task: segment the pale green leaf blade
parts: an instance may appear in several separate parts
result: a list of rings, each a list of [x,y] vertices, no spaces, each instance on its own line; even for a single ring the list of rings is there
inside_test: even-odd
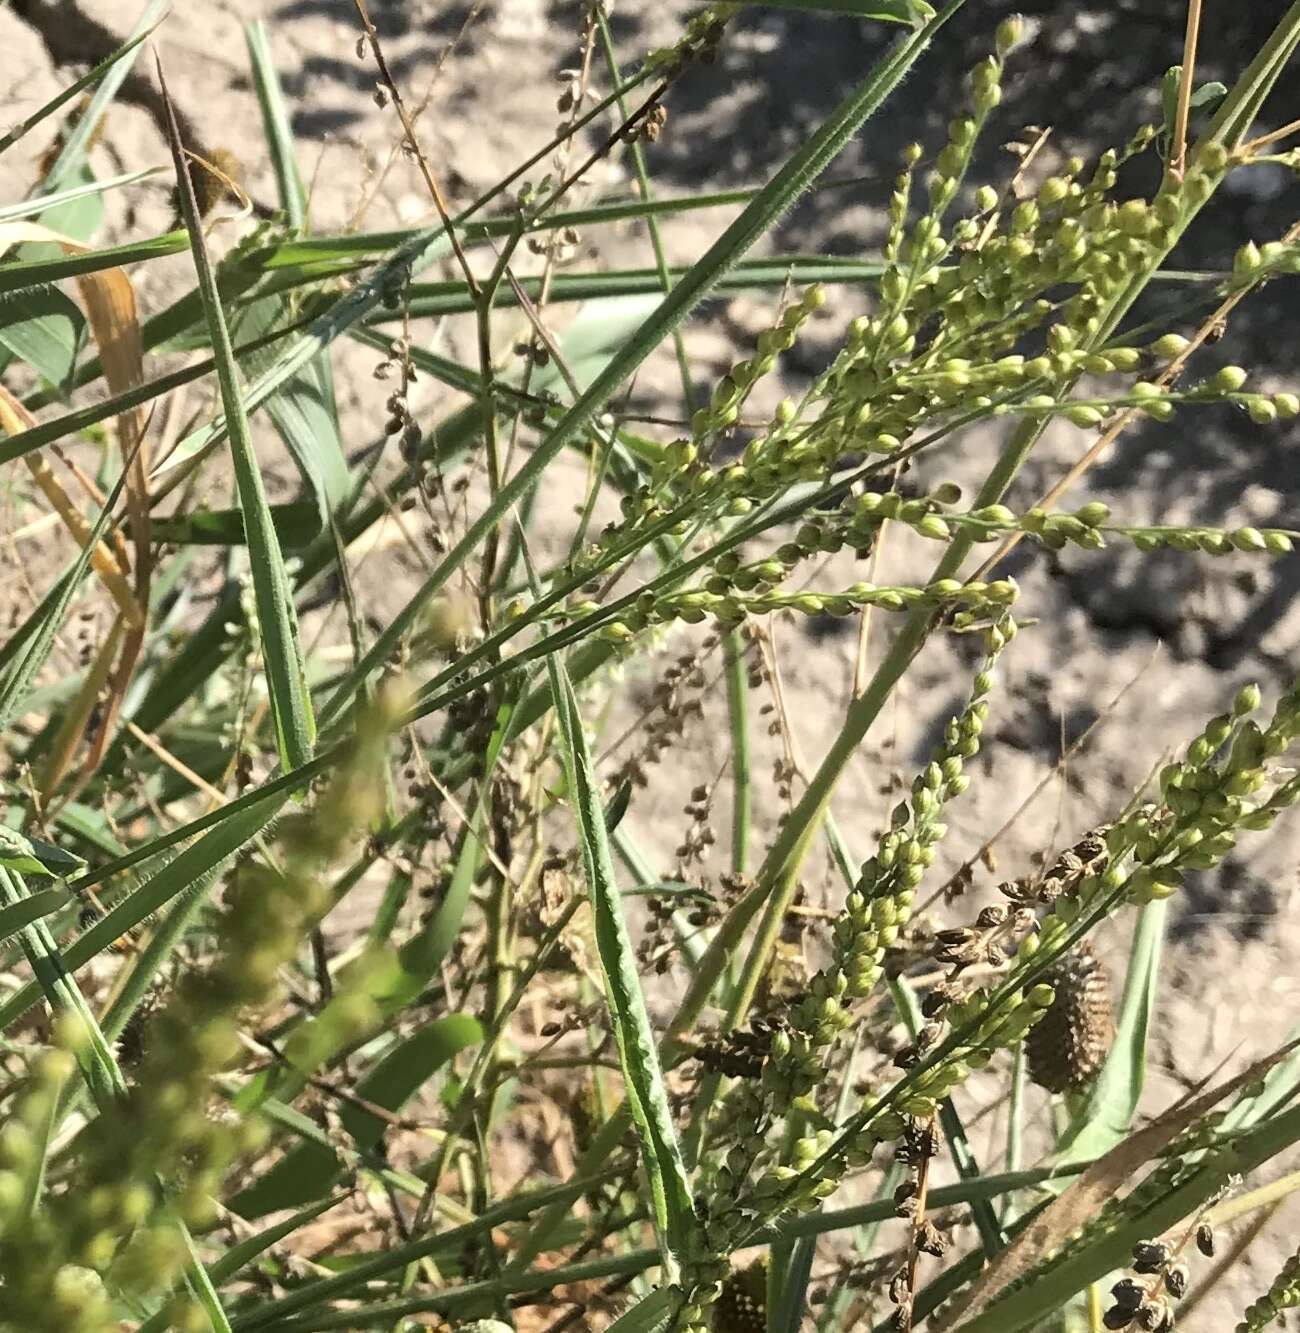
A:
[[[672,1117],[653,1032],[639,982],[635,952],[625,919],[610,850],[603,807],[572,683],[557,653],[546,658],[564,751],[569,799],[577,822],[594,921],[595,934],[629,1106],[641,1140],[643,1161],[654,1194],[656,1221],[667,1264],[671,1270],[692,1251],[697,1227],[689,1184]]]
[[[33,894],[19,902],[0,908],[0,939],[7,939],[26,926],[67,906],[70,901],[68,894],[61,889],[47,889]]]
[[[213,348],[239,497],[247,536],[268,687],[282,766],[289,771],[311,759],[316,730],[299,636],[292,591],[252,442],[237,367],[216,280],[208,257],[199,212],[178,129],[169,105],[169,129],[177,183]]]

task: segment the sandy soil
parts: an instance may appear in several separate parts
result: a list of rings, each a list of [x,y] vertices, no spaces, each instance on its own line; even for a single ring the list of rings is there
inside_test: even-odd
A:
[[[1089,741],[997,844],[998,872],[977,871],[976,895],[1117,810],[1160,760],[1248,679],[1276,692],[1300,663],[1299,555],[1267,565],[1244,556],[1217,560],[1115,553],[1014,556],[1024,616],[1038,619],[1009,654],[977,780],[951,820],[947,868],[960,864],[1048,777],[1062,749],[1095,722]],[[227,1],[177,6],[158,42],[171,85],[203,145],[234,150],[254,200],[269,207],[275,194],[246,63],[242,24],[265,18],[291,107],[317,229],[353,224],[359,199],[373,190],[366,226],[422,223],[430,211],[417,177],[400,155],[376,185],[395,143],[393,118],[372,101],[373,75],[355,56],[356,18],[346,0]],[[1286,824],[1190,885],[1175,907],[1153,1050],[1149,1105],[1161,1106],[1227,1060],[1234,1065],[1273,1047],[1300,1015],[1297,831]],[[421,131],[454,199],[469,198],[551,134],[561,72],[575,62],[576,6],[537,0],[488,2],[438,74],[439,59],[471,13],[469,4],[375,2],[372,7],[395,73],[414,102],[433,84]],[[855,27],[760,12],[740,23],[718,67],[692,76],[670,103],[672,120],[651,164],[665,192],[758,181],[878,51],[880,36]],[[1148,427],[1128,438],[1076,496],[1107,499],[1126,521],[1294,524],[1300,484],[1296,425],[1256,430],[1225,413]],[[1008,160],[995,145],[1027,123],[1059,123],[1062,152],[1126,133],[1150,110],[1153,76],[1178,57],[1176,7],[1112,5],[1064,18],[1049,13],[1042,42],[1021,59],[982,167],[1003,174]],[[900,145],[933,130],[993,21],[972,12],[834,172],[862,180],[802,203],[768,246],[779,251],[870,252]],[[852,846],[863,853],[895,799],[893,774],[910,774],[959,698],[970,666],[962,644],[939,639],[926,650],[851,768],[837,807]],[[831,740],[853,673],[856,639],[837,622],[771,627],[797,749],[811,766]],[[628,821],[646,847],[668,859],[686,826],[680,792],[717,773],[726,755],[717,688],[682,760],[637,798]],[[1296,213],[1296,185],[1263,171],[1215,209],[1187,263],[1217,262],[1247,235],[1270,240]],[[1270,290],[1234,327],[1223,354],[1256,366],[1264,384],[1299,380],[1288,296]],[[1290,1250],[1300,1214],[1293,1205],[1278,1213],[1240,1266],[1185,1326],[1219,1331]],[[31,24],[6,9],[0,29],[9,68],[26,72],[4,96],[4,117],[18,119],[67,79]],[[698,376],[707,380],[764,324],[766,303],[751,297],[712,303],[686,335]],[[106,172],[163,162],[164,148],[148,108],[126,104],[113,112],[97,157]],[[380,425],[367,355],[353,350],[336,358],[349,450],[371,444]],[[689,5],[618,3],[615,30],[625,62],[672,34]],[[859,297],[839,293],[783,371],[795,387],[818,368]],[[169,224],[163,185],[110,205],[104,239],[145,236]],[[420,557],[398,550],[365,578],[367,612],[381,619],[401,604]],[[1054,430],[1019,482],[1014,500],[1028,502],[1088,443],[1078,431]],[[920,475],[973,487],[988,466],[997,437],[975,431]],[[630,228],[582,238],[583,261],[606,266],[649,263],[644,236]],[[685,261],[701,252],[728,214],[695,214],[667,228],[670,256]],[[123,0],[45,5],[68,23],[79,13],[120,34],[134,16]],[[140,269],[141,302],[157,309],[184,277],[184,258]],[[1253,36],[1208,16],[1210,61],[1230,71]],[[635,395],[646,407],[671,407],[673,366],[662,358],[639,376]],[[882,571],[914,580],[928,553],[900,539],[888,545]],[[39,143],[2,167],[7,198],[30,184]],[[812,901],[835,890],[829,867],[814,864],[807,883]],[[1125,930],[1106,933],[1111,970],[1123,976]],[[764,782],[759,835],[769,831],[782,805]],[[646,700],[653,679],[635,671],[626,682],[632,709]],[[757,773],[781,756],[778,742],[760,737]],[[617,164],[593,182],[597,194],[620,187]],[[547,502],[558,507],[572,476],[558,472]],[[443,411],[439,392],[424,388],[420,414]],[[442,347],[467,347],[462,327],[442,331]],[[267,463],[284,487],[294,474],[282,456]],[[878,656],[887,626],[876,625],[871,653]],[[994,1116],[985,1150],[996,1153]]]

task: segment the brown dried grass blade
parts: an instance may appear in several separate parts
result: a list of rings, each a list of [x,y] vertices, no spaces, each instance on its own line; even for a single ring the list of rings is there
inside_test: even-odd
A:
[[[1187,1128],[1225,1098],[1263,1076],[1271,1067],[1300,1046],[1300,1039],[1259,1060],[1237,1076],[1209,1091],[1177,1104],[1088,1167],[1073,1184],[990,1263],[937,1328],[943,1333],[958,1327],[957,1320],[973,1318],[985,1310],[1010,1283],[1032,1271],[1101,1209],[1108,1200],[1125,1189],[1136,1174]]]
[[[84,548],[90,540],[91,525],[77,507],[45,460],[37,453],[27,453],[23,457],[37,486],[79,545]],[[125,571],[107,541],[100,540],[91,555],[92,566],[128,624],[141,621],[141,610],[132,591]],[[8,389],[0,384],[0,427],[8,434],[16,434],[35,425],[36,419]]]
[[[101,760],[144,642],[152,567],[150,532],[149,454],[145,437],[146,416],[143,406],[128,409],[117,416],[118,443],[128,467],[126,487],[127,512],[134,553],[134,594],[127,606],[115,595],[127,626],[118,662],[109,675],[109,692],[83,773],[92,772]],[[123,267],[113,267],[77,276],[76,282],[99,353],[105,379],[114,396],[144,383],[143,344],[133,283]],[[89,253],[93,247],[34,222],[18,221],[0,225],[0,254],[16,243],[56,243],[67,254]]]
[[[60,784],[70,768],[74,757],[112,673],[114,659],[117,655],[122,638],[123,622],[119,617],[114,623],[106,639],[101,645],[80,689],[64,714],[47,758],[40,768],[37,784],[43,798],[47,798]]]

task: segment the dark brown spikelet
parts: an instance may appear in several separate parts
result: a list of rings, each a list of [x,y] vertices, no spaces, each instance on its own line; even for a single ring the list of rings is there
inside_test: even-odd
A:
[[[1109,1050],[1114,1033],[1110,988],[1104,969],[1086,940],[1082,941],[1041,978],[1056,992],[1053,1002],[1029,1033],[1027,1043],[1030,1078],[1042,1088],[1058,1093],[1083,1087],[1097,1073]]]
[[[742,1268],[734,1269],[726,1279],[713,1311],[712,1322],[714,1333],[766,1333],[767,1323],[766,1299],[767,1281],[767,1259],[760,1259]]]
[[[236,198],[241,186],[243,171],[241,160],[230,150],[222,146],[207,150],[189,161],[189,170],[200,215],[206,218],[225,200]],[[173,189],[172,200],[175,213],[180,216],[179,197]]]

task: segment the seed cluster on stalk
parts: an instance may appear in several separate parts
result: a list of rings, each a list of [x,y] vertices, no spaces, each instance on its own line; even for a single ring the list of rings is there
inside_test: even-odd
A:
[[[1006,613],[985,630],[985,651],[966,708],[948,722],[939,751],[912,784],[908,798],[898,805],[873,857],[867,861],[831,932],[832,958],[811,980],[804,992],[755,1029],[753,1039],[722,1053],[712,1062],[716,1068],[741,1074],[722,1102],[710,1132],[719,1147],[705,1172],[707,1206],[702,1229],[708,1251],[684,1275],[684,1329],[701,1329],[727,1271],[725,1256],[742,1245],[756,1226],[790,1211],[806,1211],[834,1191],[847,1168],[867,1162],[878,1143],[903,1136],[909,1125],[931,1118],[939,1101],[997,1050],[1020,1040],[1051,1001],[1050,988],[1035,986],[1006,1011],[990,1011],[978,990],[953,1004],[950,1018],[963,1037],[952,1058],[909,1073],[892,1106],[871,1114],[843,1144],[829,1128],[801,1132],[784,1154],[776,1155],[781,1127],[790,1115],[818,1114],[816,1098],[829,1055],[855,1021],[855,1004],[871,995],[882,977],[885,953],[908,922],[915,893],[946,830],[942,809],[968,787],[964,766],[979,750],[996,663],[1015,633],[1015,621]]]
[[[748,357],[733,364],[692,418],[690,435],[666,444],[651,477],[622,497],[622,517],[575,558],[572,568],[585,569],[666,523],[685,533],[688,522],[723,531],[802,484],[823,485],[846,469],[906,470],[912,453],[975,421],[1013,416],[1039,422],[1055,416],[1085,431],[1109,426],[1130,410],[1164,422],[1179,408],[1231,403],[1261,424],[1300,416],[1300,395],[1248,391],[1245,371],[1235,365],[1175,388],[1179,376],[1161,374],[1187,352],[1189,339],[1173,331],[1137,344],[1111,341],[1102,331],[1128,283],[1160,260],[1233,163],[1227,151],[1212,143],[1152,200],[1116,198],[1119,167],[1157,141],[1155,128],[1145,128],[1120,151],[1107,150],[1090,170],[1073,158],[1025,199],[984,186],[973,192],[974,208],[953,220],[977,139],[999,97],[1004,63],[1022,35],[1014,20],[1000,30],[994,53],[971,71],[968,108],[954,118],[927,180],[918,181],[922,149],[913,145],[892,194],[883,269],[872,290],[872,312],[853,320],[838,354],[798,402],[786,399],[734,458],[719,445],[743,423],[745,405],[827,299],[818,285],[788,303]],[[610,643],[628,646],[648,627],[675,621],[734,623],[780,610],[842,616],[868,608],[900,611],[933,601],[984,614],[1006,593],[1005,584],[947,580],[915,588],[862,582],[831,590],[785,587],[804,563],[842,550],[865,556],[885,521],[905,524],[921,536],[940,543],[1026,537],[1050,549],[1100,549],[1110,540],[1129,541],[1141,550],[1287,553],[1297,534],[1282,529],[1124,526],[1097,500],[1067,514],[1031,509],[1019,515],[999,502],[962,510],[956,488],[941,487],[928,498],[851,488],[838,509],[821,510],[757,557],[725,551],[691,584],[644,594],[597,631]],[[1241,249],[1228,289],[1300,269],[1300,245],[1272,242]],[[596,609],[578,598],[563,613],[573,618]],[[1105,387],[1081,397],[1080,384]]]
[[[1282,1318],[1286,1311],[1300,1307],[1300,1251],[1296,1251],[1284,1264],[1267,1291],[1248,1307],[1241,1321],[1237,1324],[1235,1333],[1262,1333]]]

